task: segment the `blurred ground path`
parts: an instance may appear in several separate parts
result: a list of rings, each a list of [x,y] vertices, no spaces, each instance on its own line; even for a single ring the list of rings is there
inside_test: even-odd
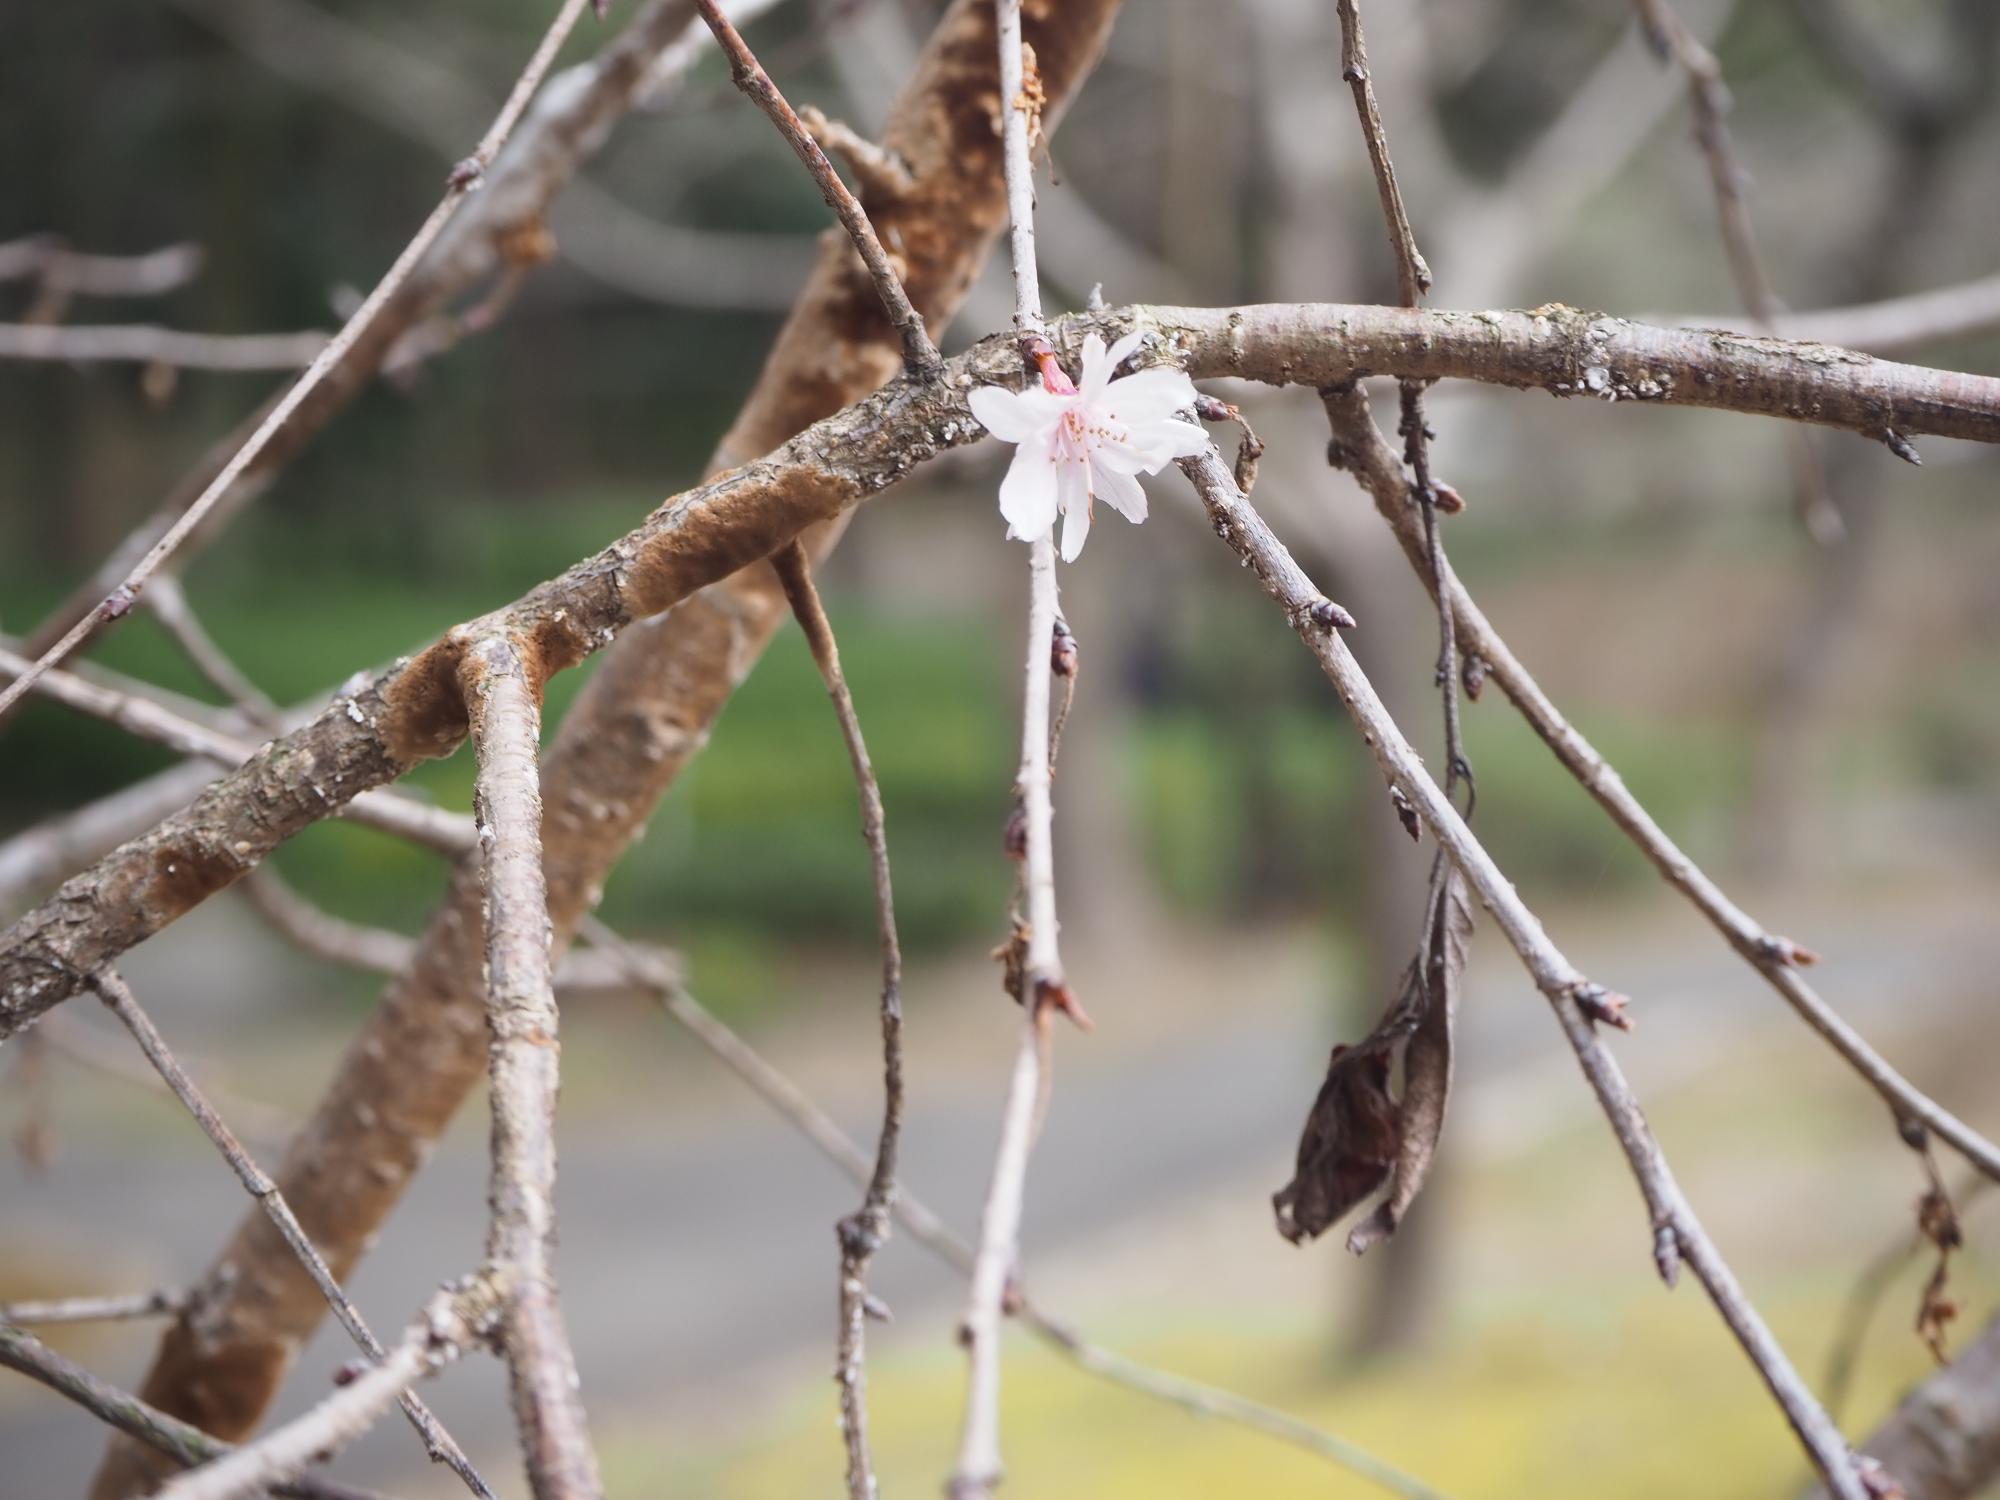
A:
[[[1182,933],[1114,958],[1072,935],[1073,969],[1099,1030],[1059,1038],[1055,1100],[1032,1173],[1025,1236],[1031,1281],[1072,1316],[1191,1298],[1227,1279],[1309,1288],[1334,1274],[1337,1246],[1294,1252],[1270,1232],[1268,1196],[1288,1176],[1293,1143],[1334,1034],[1331,963],[1310,934],[1280,930],[1233,941]],[[567,1022],[560,1271],[594,1418],[607,1427],[742,1422],[763,1396],[827,1365],[832,1340],[833,1222],[858,1195],[818,1156],[662,1020],[611,1006]],[[245,1203],[233,1180],[168,1104],[66,1067],[58,1071],[60,1155],[46,1180],[0,1163],[0,1291],[126,1289],[181,1282],[199,1271]],[[1978,893],[1791,894],[1792,934],[1826,953],[1822,991],[1916,1078],[1993,1130],[1990,976],[2000,964],[2000,926]],[[175,1041],[226,1064],[235,1087],[295,1111],[314,1095],[351,1016],[306,1005],[318,985],[222,902],[134,956],[130,976]],[[1803,1038],[1782,1003],[1690,916],[1659,898],[1642,914],[1556,911],[1550,929],[1592,977],[1633,995],[1641,1029],[1616,1044],[1643,1095],[1659,1100],[1699,1090],[1718,1053]],[[906,1181],[968,1232],[982,1196],[1013,1027],[984,961],[925,966],[911,975],[913,1111],[906,1135]],[[1589,1119],[1587,1096],[1543,1003],[1484,926],[1467,1004],[1462,1094],[1447,1134],[1462,1181]],[[477,1263],[484,1225],[483,1108],[468,1110],[356,1279],[356,1298],[385,1337],[441,1277]],[[873,1139],[876,1064],[869,969],[847,964],[814,975],[825,1009],[787,1018],[758,1039],[863,1139]],[[96,1429],[24,1382],[0,1381],[0,1500],[74,1494],[100,1443]],[[876,1285],[898,1317],[877,1339],[886,1348],[942,1345],[956,1305],[956,1283],[902,1239],[879,1258]],[[477,1458],[505,1473],[512,1457],[496,1363],[477,1359],[436,1385],[433,1403]],[[400,1493],[451,1493],[424,1473],[411,1435],[388,1423],[337,1471]],[[92,1333],[69,1346],[112,1379],[135,1381],[152,1342],[137,1332]],[[328,1332],[307,1353],[284,1409],[313,1400],[348,1349]],[[1857,1084],[1847,1099],[1857,1138],[1878,1130],[1879,1105]],[[1837,1069],[1801,1040],[1797,1069],[1838,1079]],[[1307,1296],[1299,1318],[1306,1339],[1324,1301]]]

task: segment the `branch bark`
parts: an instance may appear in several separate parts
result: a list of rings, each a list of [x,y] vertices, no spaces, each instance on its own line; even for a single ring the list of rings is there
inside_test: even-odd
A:
[[[558,1017],[552,985],[551,937],[541,845],[538,684],[531,679],[519,646],[495,635],[472,644],[459,671],[479,757],[475,804],[484,856],[492,1134],[488,1272],[502,1289],[497,1338],[509,1365],[515,1415],[532,1489],[538,1500],[599,1500],[602,1484],[578,1393],[580,1382],[560,1310],[554,1269],[556,1156],[554,1124],[558,1085]]]
[[[694,595],[620,640],[572,706],[544,764],[544,853],[556,939],[565,944],[593,905],[605,876],[679,772],[699,750],[722,707],[788,613],[774,575],[759,565]],[[418,954],[349,1049],[323,1101],[296,1142],[278,1179],[331,1263],[342,1274],[356,1262],[484,1068],[480,898],[476,865],[464,864],[420,942]],[[881,143],[911,167],[912,191],[893,199],[863,198],[880,234],[902,248],[905,287],[931,327],[943,328],[962,301],[1006,215],[994,115],[994,35],[990,0],[954,0],[882,130]],[[201,1314],[174,1325],[143,1388],[150,1399],[227,1435],[250,1429],[321,1313],[321,1303],[259,1217],[247,1218],[198,1286]],[[843,234],[823,235],[819,263],[715,462],[742,463],[889,381],[901,366],[899,342]],[[1117,0],[1072,0],[1040,9],[1030,22],[1052,121],[1097,59]],[[98,1482],[99,1500],[128,1495],[142,1484],[123,1445]],[[487,203],[511,161],[537,137],[531,120],[480,196]],[[808,548],[823,554],[838,525],[814,531]],[[560,78],[543,100],[568,96]]]
[[[0,940],[0,1040],[76,991],[81,975],[108,962],[240,877],[286,838],[421,761],[453,751],[466,735],[466,707],[456,687],[456,667],[473,635],[500,631],[529,644],[528,670],[538,684],[599,649],[636,621],[654,616],[897,482],[925,461],[980,434],[963,401],[966,387],[1012,377],[1011,343],[990,339],[948,363],[942,381],[904,379],[809,428],[776,452],[667,501],[638,529],[502,610],[452,631],[430,647],[347,694],[311,724],[269,745],[187,809],[77,876]],[[1051,327],[1063,343],[1144,321],[1191,374],[1330,387],[1369,372],[1411,378],[1461,378],[1525,389],[1716,408],[1850,428],[1902,442],[1918,432],[2000,442],[2000,379],[1901,365],[1842,350],[1708,331],[1655,328],[1562,308],[1472,314],[1320,304],[1286,304],[1232,309],[1143,308],[1074,315]]]
[[[1996,1319],[1949,1365],[1915,1387],[1886,1422],[1863,1444],[1863,1452],[1887,1469],[1910,1500],[1959,1500],[1982,1493],[2000,1474],[2000,1319]],[[1824,1500],[1826,1490],[1816,1487],[1806,1500]]]

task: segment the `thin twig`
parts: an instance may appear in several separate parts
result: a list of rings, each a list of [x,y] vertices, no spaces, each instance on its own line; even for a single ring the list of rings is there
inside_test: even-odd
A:
[[[139,1294],[88,1296],[0,1304],[0,1323],[23,1325],[43,1325],[98,1321],[112,1321],[178,1314],[188,1305],[189,1293],[179,1289],[160,1289]]]
[[[1454,618],[1470,655],[1477,658],[1559,760],[1653,864],[1668,884],[1682,893],[1795,1010],[1880,1095],[1896,1119],[1910,1121],[1950,1145],[1986,1176],[2000,1182],[2000,1148],[1936,1103],[1896,1071],[1806,982],[1799,969],[1815,956],[1794,941],[1770,932],[1734,903],[1650,815],[1595,746],[1568,722],[1454,576],[1446,575]],[[1351,385],[1324,393],[1340,459],[1371,494],[1420,576],[1426,577],[1419,536],[1407,522],[1395,497],[1404,481],[1395,454],[1370,417],[1365,395]]]
[[[153,1500],[238,1500],[275,1486],[365,1433],[419,1379],[437,1372],[473,1342],[491,1292],[476,1284],[465,1291],[439,1293],[400,1342],[381,1361],[343,1385],[293,1421],[170,1480],[159,1489]]]
[[[131,1048],[105,1030],[66,1015],[50,1017],[35,1030],[45,1037],[51,1050],[68,1061],[117,1081],[160,1093],[172,1092],[157,1071],[133,1056]],[[209,1091],[245,1129],[253,1140],[280,1150],[298,1122],[294,1116],[264,1101],[244,1097],[232,1088],[227,1090],[212,1085]],[[216,1070],[211,1063],[203,1069],[213,1074]]]
[[[1965,282],[1870,303],[1808,311],[1783,313],[1774,320],[1772,332],[1786,339],[1813,341],[1882,354],[1940,341],[1983,334],[2000,325],[2000,275],[1990,275]],[[1728,327],[1736,320],[1729,315],[1681,315],[1674,320],[1687,327]]]
[[[478,758],[475,804],[484,855],[492,1132],[488,1267],[505,1285],[497,1333],[509,1366],[516,1422],[536,1500],[597,1500],[603,1488],[578,1393],[579,1378],[559,1306],[554,1268],[556,1155],[554,1121],[558,1084],[558,1015],[553,992],[546,882],[542,861],[538,694],[527,675],[520,650],[504,637],[491,636],[469,646],[460,675]]]
[[[320,329],[288,333],[224,335],[199,333],[148,325],[77,325],[0,323],[0,360],[69,363],[132,363],[223,372],[259,372],[305,368],[328,346],[330,336]]]
[[[1433,285],[1431,273],[1419,250],[1396,175],[1370,73],[1357,0],[1338,0],[1337,8],[1342,34],[1342,76],[1351,88],[1395,262],[1402,306],[1417,309]],[[1433,435],[1427,420],[1424,381],[1399,381],[1402,434],[1411,475],[1410,498],[1420,510],[1433,577],[1442,580],[1447,569],[1439,515],[1439,494],[1431,469],[1429,443]],[[1449,798],[1463,778],[1470,799],[1477,796],[1471,768],[1463,743],[1458,695],[1460,673],[1453,620],[1448,606],[1438,605],[1438,652],[1434,678],[1440,693],[1446,757],[1445,792]]]
[[[1021,874],[1027,930],[1013,939],[1021,958],[1016,996],[1022,1008],[1021,1031],[1002,1114],[1000,1132],[959,1334],[968,1354],[968,1381],[959,1446],[947,1489],[953,1500],[978,1500],[991,1495],[1003,1475],[1000,1445],[1001,1330],[1009,1282],[1015,1272],[1028,1162],[1046,1097],[1050,1010],[1068,995],[1059,952],[1054,869],[1051,740],[1053,658],[1058,617],[1055,544],[1052,530],[1030,540],[1030,601],[1020,766],[1015,786],[1021,821]],[[1028,78],[1019,0],[996,0],[999,93],[1015,304],[1014,328],[1027,362],[1054,358],[1045,339],[1035,246],[1031,144],[1039,125],[1040,81]]]
[[[914,374],[934,378],[942,369],[941,357],[901,284],[900,275],[884,249],[864,209],[839,176],[811,132],[799,118],[715,0],[695,0],[701,14],[730,59],[735,83],[770,119],[808,169],[828,206],[833,210],[861,256],[892,323],[901,332],[906,366]]]
[[[1169,1402],[1193,1414],[1223,1419],[1305,1450],[1415,1500],[1444,1500],[1440,1492],[1333,1433],[1244,1397],[1151,1367],[1085,1339],[1073,1326],[1042,1309],[1017,1285],[1010,1300],[1016,1320],[1050,1347],[1088,1373],[1139,1394]],[[627,973],[664,1011],[800,1133],[810,1145],[857,1185],[866,1185],[873,1177],[874,1161],[807,1093],[690,994],[674,972],[659,967],[642,951],[593,916],[582,924],[590,943],[623,964]],[[903,1184],[898,1184],[890,1204],[891,1215],[910,1237],[945,1264],[968,1277],[974,1270],[976,1251]]]
[[[1179,462],[1198,492],[1216,531],[1256,575],[1319,662],[1387,780],[1406,797],[1432,836],[1456,864],[1550,1003],[1623,1150],[1650,1212],[1655,1265],[1670,1285],[1682,1263],[1691,1267],[1777,1402],[1813,1462],[1841,1500],[1869,1500],[1851,1449],[1803,1382],[1743,1292],[1676,1182],[1620,1067],[1597,1033],[1598,1022],[1615,1015],[1620,999],[1592,982],[1563,955],[1429,774],[1382,704],[1338,631],[1320,624],[1323,597],[1237,488],[1226,466],[1212,446],[1205,453]]]
[[[235,663],[208,632],[188,600],[179,578],[170,572],[157,575],[143,597],[148,607],[201,675],[258,728],[275,731],[283,723],[284,713]]]
[[[1747,312],[1762,333],[1771,334],[1782,311],[1759,249],[1748,204],[1748,176],[1738,160],[1726,121],[1732,102],[1717,59],[1666,0],[1632,0],[1642,32],[1658,56],[1683,70],[1687,78],[1695,137],[1708,170],[1718,210],[1718,218],[1733,277]],[[1798,516],[1814,540],[1829,544],[1839,540],[1845,527],[1830,497],[1818,446],[1808,434],[1793,431],[1787,435]]]
[[[0,692],[0,721],[47,670],[60,663],[92,634],[97,626],[127,614],[141,589],[257,457],[310,394],[341,367],[347,356],[493,161],[568,34],[591,0],[564,0],[497,117],[470,156],[453,168],[443,198],[370,294],[218,474],[109,594],[96,612],[85,616]]]
[[[152,1065],[220,1153],[251,1197],[259,1204],[315,1284],[340,1323],[369,1358],[380,1366],[387,1353],[341,1286],[272,1179],[256,1163],[184,1069],[130,989],[115,973],[106,969],[91,977],[92,988],[131,1033]],[[403,1411],[422,1440],[432,1460],[447,1465],[481,1500],[493,1500],[493,1493],[455,1441],[418,1397],[407,1392],[400,1399]]]
[[[875,1500],[877,1484],[868,1443],[864,1323],[878,1308],[867,1289],[867,1271],[873,1255],[886,1242],[894,1196],[904,1101],[902,1022],[902,961],[896,923],[883,803],[850,690],[844,678],[835,637],[811,575],[811,564],[803,547],[795,541],[775,555],[772,561],[834,705],[857,785],[864,835],[870,854],[880,938],[882,981],[880,1008],[884,1074],[883,1120],[875,1159],[859,1210],[839,1222],[839,1331],[835,1379],[839,1387],[842,1428],[848,1455],[847,1484],[851,1500]]]
[[[233,1447],[155,1408],[71,1362],[22,1329],[0,1322],[0,1364],[36,1380],[114,1427],[185,1466],[212,1463],[236,1451]],[[269,1493],[297,1500],[378,1500],[363,1492],[318,1479],[294,1478],[270,1484]]]

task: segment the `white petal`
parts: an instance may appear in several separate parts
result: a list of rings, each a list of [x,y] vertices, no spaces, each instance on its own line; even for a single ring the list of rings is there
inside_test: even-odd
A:
[[[1063,514],[1088,513],[1091,501],[1091,470],[1087,463],[1073,461],[1056,463],[1058,505]]]
[[[1148,511],[1147,496],[1137,480],[1129,475],[1100,465],[1094,469],[1097,495],[1135,524],[1145,521]]]
[[[997,386],[981,386],[968,393],[968,403],[973,414],[992,435],[1011,443],[1021,442],[1049,422],[1046,413],[1039,409],[1044,404],[1030,400],[1033,395],[1048,393],[1038,391],[1016,392]]]
[[[1031,441],[1019,448],[1000,487],[999,502],[1011,536],[1029,542],[1048,534],[1055,522],[1058,508],[1057,470],[1045,448]]]
[[[1084,506],[1067,512],[1064,520],[1059,554],[1065,563],[1073,562],[1080,553],[1086,540],[1090,525],[1089,507]]]
[[[1153,367],[1112,382],[1104,395],[1102,406],[1125,423],[1136,423],[1171,415],[1192,406],[1197,392],[1183,371],[1161,367]]]
[[[1208,434],[1201,428],[1188,422],[1169,420],[1154,425],[1141,434],[1144,440],[1133,445],[1144,458],[1141,471],[1150,474],[1157,473],[1176,458],[1190,456],[1204,451],[1209,445]]]
[[[1103,391],[1109,381],[1113,364],[1106,360],[1106,351],[1102,338],[1094,332],[1086,336],[1083,346],[1080,388],[1086,402],[1090,402]]]

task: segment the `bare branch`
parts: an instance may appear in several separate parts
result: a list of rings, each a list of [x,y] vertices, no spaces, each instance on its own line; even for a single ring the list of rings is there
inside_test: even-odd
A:
[[[1667,0],[1632,0],[1641,30],[1657,54],[1685,72],[1697,141],[1709,171],[1722,233],[1735,282],[1747,312],[1761,333],[1772,334],[1782,309],[1762,260],[1748,206],[1749,179],[1736,156],[1726,120],[1732,103],[1716,57],[1688,27]],[[1799,518],[1814,539],[1830,545],[1844,535],[1844,522],[1831,500],[1818,447],[1809,435],[1794,431],[1787,435]]]
[[[91,977],[94,990],[130,1032],[154,1067],[231,1168],[246,1191],[258,1203],[315,1282],[326,1302],[358,1346],[379,1366],[387,1355],[304,1231],[276,1184],[254,1161],[178,1061],[129,988],[113,971],[105,970]],[[493,1500],[492,1492],[455,1441],[417,1396],[404,1393],[399,1402],[433,1461],[448,1465],[481,1500]]]
[[[0,1322],[0,1364],[31,1377],[182,1466],[214,1462],[236,1451],[229,1445],[213,1438],[195,1427],[161,1412],[72,1363],[22,1329]],[[316,1479],[292,1479],[271,1484],[270,1493],[298,1500],[376,1500],[361,1492]]]
[[[263,334],[207,334],[146,325],[77,325],[0,323],[0,359],[33,362],[86,363],[133,363],[222,372],[256,372],[307,367],[326,347],[330,336],[321,330]]]
[[[1848,1444],[1810,1393],[1737,1283],[1679,1188],[1615,1059],[1597,1034],[1596,1023],[1615,1011],[1615,999],[1575,968],[1554,944],[1428,773],[1382,705],[1339,633],[1320,624],[1321,595],[1235,485],[1212,446],[1205,454],[1181,461],[1219,534],[1257,576],[1331,681],[1386,780],[1407,798],[1424,825],[1463,874],[1551,1005],[1627,1158],[1649,1210],[1656,1264],[1670,1282],[1683,1261],[1693,1269],[1816,1465],[1841,1500],[1869,1500]]]
[[[1059,951],[1053,844],[1051,716],[1053,661],[1059,616],[1053,519],[1049,530],[1030,539],[1030,601],[1023,699],[1022,749],[1015,790],[1022,831],[1020,881],[1026,908],[1026,932],[1013,937],[1022,962],[1017,982],[1008,979],[1022,1010],[1021,1033],[1011,1073],[960,1333],[968,1358],[968,1380],[959,1447],[946,1489],[952,1500],[979,1500],[992,1494],[1003,1474],[1000,1444],[1001,1336],[1008,1281],[1015,1271],[1028,1163],[1046,1090],[1050,1009],[1068,997]],[[1031,144],[1039,132],[1042,85],[1023,40],[1020,0],[996,0],[999,97],[1015,303],[1014,326],[1026,364],[1054,360],[1045,336],[1035,242]]]
[[[472,1343],[489,1291],[477,1285],[467,1291],[439,1293],[399,1344],[381,1360],[290,1423],[168,1481],[158,1492],[155,1500],[237,1500],[283,1482],[366,1432],[418,1379],[435,1373]]]
[[[1690,900],[1729,942],[1883,1099],[1896,1119],[1935,1134],[1988,1176],[2000,1181],[2000,1149],[1915,1088],[1869,1046],[1806,981],[1798,970],[1811,956],[1797,944],[1768,931],[1735,904],[1659,826],[1600,753],[1562,714],[1516,657],[1456,578],[1447,574],[1451,606],[1470,655],[1477,658],[1562,763],[1654,865],[1666,881]],[[1396,499],[1404,479],[1394,453],[1369,416],[1366,398],[1356,387],[1328,391],[1325,402],[1341,461],[1370,493],[1420,575],[1428,579],[1420,539]]]
[[[857,784],[864,838],[869,847],[880,938],[882,977],[880,1010],[884,1063],[884,1110],[876,1155],[860,1208],[836,1227],[840,1246],[839,1321],[836,1373],[848,1460],[847,1482],[851,1500],[875,1500],[877,1485],[868,1444],[864,1323],[875,1309],[865,1281],[870,1261],[887,1237],[893,1200],[904,1102],[901,987],[902,968],[882,799],[850,691],[841,668],[836,640],[813,580],[805,548],[794,542],[774,556],[773,563],[832,700]]]
[[[140,1294],[91,1296],[0,1304],[0,1324],[39,1325],[95,1321],[112,1321],[177,1314],[189,1303],[186,1291],[162,1289]]]
[[[1560,308],[1477,314],[1303,304],[1211,310],[1152,308],[1070,316],[1053,328],[1066,342],[1145,318],[1190,373],[1329,387],[1365,371],[1417,378],[1464,378],[1520,387],[1789,416],[1886,435],[1924,432],[2000,441],[2000,379],[1904,366],[1830,348],[1697,330],[1664,330]],[[0,1040],[75,991],[79,976],[108,962],[238,878],[283,840],[419,761],[452,751],[465,737],[466,711],[455,680],[470,628],[461,626],[421,654],[344,695],[314,722],[268,746],[186,810],[81,874],[0,938]],[[981,435],[964,402],[964,389],[1010,376],[1019,357],[1009,344],[989,341],[948,362],[943,380],[904,380],[810,428],[777,452],[666,502],[629,536],[478,624],[532,642],[538,682],[596,651],[622,631],[899,481],[925,460]]]
[[[603,1491],[578,1394],[579,1378],[559,1309],[553,1260],[556,1233],[554,1117],[558,1085],[557,1011],[553,994],[549,920],[541,846],[542,808],[538,779],[539,704],[519,649],[504,637],[490,636],[470,645],[459,672],[479,759],[476,805],[484,855],[492,1117],[488,1265],[504,1288],[497,1333],[510,1370],[516,1421],[536,1500],[595,1500]]]
[[[206,256],[198,245],[183,242],[136,256],[95,255],[70,250],[59,235],[37,235],[0,244],[0,282],[35,277],[46,290],[59,290],[62,294],[107,297],[154,297],[175,290],[199,274]]]
[[[494,121],[471,155],[452,170],[444,197],[367,298],[223,468],[107,595],[95,614],[83,617],[0,692],[0,722],[43,673],[55,666],[93,634],[96,627],[126,614],[145,584],[253,463],[315,389],[338,373],[384,307],[395,294],[493,160],[589,0],[562,0],[562,5]]]
[[[264,729],[277,729],[284,717],[278,706],[241,671],[208,632],[190,604],[178,577],[171,573],[161,573],[142,597],[152,612],[205,679],[253,724]]]
[[[918,376],[935,377],[943,367],[940,356],[902,285],[900,271],[891,262],[861,204],[841,180],[813,135],[793,110],[715,0],[695,0],[699,11],[730,59],[735,83],[769,118],[808,169],[829,207],[834,211],[867,268],[892,322],[901,332],[906,366]]]
[[[1418,248],[1387,146],[1386,136],[1370,74],[1357,0],[1336,0],[1342,34],[1342,78],[1351,86],[1396,264],[1401,305],[1413,308],[1420,305],[1431,287],[1431,273]]]

